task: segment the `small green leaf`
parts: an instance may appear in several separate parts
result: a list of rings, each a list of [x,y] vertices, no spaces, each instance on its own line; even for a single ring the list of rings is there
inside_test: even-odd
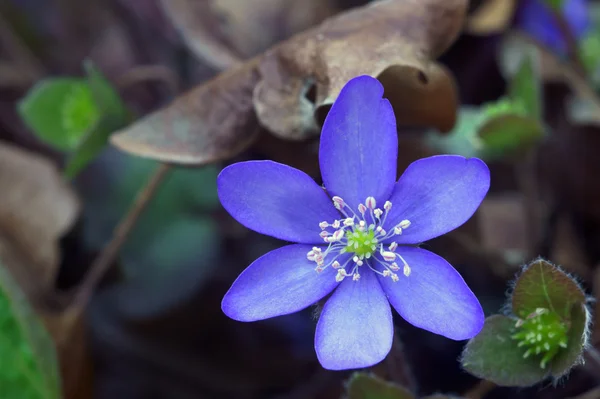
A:
[[[522,58],[515,74],[511,79],[508,90],[508,94],[512,101],[518,102],[524,109],[526,115],[536,120],[540,120],[542,116],[543,101],[542,86],[539,71],[539,57],[536,56],[538,52],[531,52]]]
[[[506,386],[531,386],[543,380],[549,376],[549,369],[542,369],[536,359],[523,357],[524,352],[512,337],[515,332],[516,319],[501,315],[494,315],[487,318],[481,332],[469,341],[465,347],[461,360],[463,367],[470,373],[480,378],[487,379],[499,385]]]
[[[0,397],[5,398],[34,399],[57,399],[61,398],[58,368],[54,345],[45,328],[30,307],[24,295],[19,289],[6,270],[0,265],[0,356],[3,366],[0,370]]]
[[[27,126],[43,141],[62,151],[69,151],[75,148],[90,129],[98,122],[99,112],[94,102],[91,90],[85,80],[76,78],[50,78],[42,81],[35,85],[19,103],[18,110],[21,117]]]
[[[445,135],[441,135],[436,132],[431,132],[428,136],[428,144],[432,147],[447,154],[456,154],[468,157],[474,157],[479,156],[480,144],[476,135],[477,130],[480,125],[486,118],[486,116],[479,107],[463,106],[459,110],[457,122],[453,130]]]
[[[348,397],[348,399],[415,399],[415,397],[405,388],[396,384],[383,380],[376,376],[371,374],[357,372],[352,375],[348,381],[346,386]]]
[[[544,137],[544,131],[543,127],[539,121],[530,117],[513,114],[505,114],[491,119],[485,122],[479,129],[478,136],[486,158],[504,157],[510,155],[518,155],[526,152],[538,143]]]
[[[581,303],[575,303],[570,313],[570,328],[568,334],[567,348],[558,353],[552,361],[550,365],[551,371],[554,376],[559,377],[565,374],[573,367],[583,362],[583,352],[588,340],[588,331],[590,323],[590,315],[585,305]]]
[[[66,177],[73,178],[92,161],[96,158],[101,151],[107,146],[110,135],[115,131],[125,126],[130,122],[131,118],[129,111],[118,93],[111,84],[97,68],[90,62],[83,63],[87,73],[87,80],[90,90],[91,95],[100,112],[100,120],[83,138],[66,164],[64,173]]]
[[[541,258],[529,264],[517,279],[514,288],[512,296],[512,310],[519,318],[524,318],[533,313],[540,308],[546,308],[554,312],[567,321],[570,321],[570,314],[571,310],[575,304],[585,304],[586,299],[584,293],[577,283],[565,273],[555,266]]]
[[[103,117],[108,119],[114,123],[114,129],[121,128],[129,122],[130,116],[128,109],[117,91],[96,66],[91,61],[87,61],[83,64],[87,75],[87,81],[91,90],[92,95]]]

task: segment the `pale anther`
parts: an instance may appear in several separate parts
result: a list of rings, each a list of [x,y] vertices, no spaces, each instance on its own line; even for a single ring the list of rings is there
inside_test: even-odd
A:
[[[409,277],[411,273],[411,268],[407,265],[409,264],[405,264],[403,268],[403,272],[406,277]]]
[[[397,235],[401,235],[402,233],[402,229],[400,227],[396,226],[394,229],[394,234]]]
[[[365,205],[361,203],[361,204],[358,205],[358,209],[360,213],[364,216],[365,213],[367,209]]]
[[[399,269],[399,267],[396,262],[393,262],[392,264],[391,262],[390,269],[394,271],[398,271]]]
[[[408,220],[402,220],[399,225],[400,228],[404,229],[408,228],[411,224],[412,223]]]
[[[332,264],[332,267],[335,269],[339,269],[341,265],[340,264],[338,261],[334,261]]]
[[[340,226],[340,222],[339,220],[335,220],[333,224],[331,226],[336,229],[338,229]]]
[[[319,226],[322,230],[328,227],[329,225],[330,224],[324,221],[322,222],[321,223],[320,221]]]
[[[391,278],[393,282],[398,282],[399,280],[399,276],[398,278],[397,274],[393,273],[391,276]]]
[[[387,212],[388,211],[392,208],[392,203],[390,201],[386,201],[384,204],[384,208]]]
[[[394,251],[397,249],[398,245],[396,242],[392,242],[389,246],[389,250],[393,252]]]
[[[324,238],[329,236],[331,234],[327,231],[323,231],[319,234],[321,238]]]
[[[343,223],[345,227],[352,226],[354,223],[354,219],[352,218],[346,218]]]
[[[374,210],[376,206],[376,201],[374,197],[370,196],[371,197],[367,197],[365,203],[366,207],[371,210]]]
[[[360,278],[360,274],[358,273],[354,273],[353,277],[353,281],[358,281]]]
[[[392,272],[391,274],[391,271],[386,269],[386,270],[383,271],[383,275],[384,277],[388,277],[391,276]]]
[[[379,219],[383,213],[384,212],[380,209],[378,208],[374,210],[374,214],[377,219]]]
[[[387,251],[383,251],[383,249],[380,253],[384,259],[386,261],[390,262],[395,260],[396,258],[396,254],[393,252]]]

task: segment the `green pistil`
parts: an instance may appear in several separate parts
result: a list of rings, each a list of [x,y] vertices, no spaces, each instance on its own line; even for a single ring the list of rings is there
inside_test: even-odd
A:
[[[375,233],[373,229],[366,229],[365,231],[356,230],[354,231],[346,231],[347,245],[343,251],[346,252],[354,253],[360,258],[369,258],[377,248],[378,241],[375,237]]]
[[[551,361],[561,349],[567,347],[567,339],[568,327],[556,313],[547,309],[539,308],[536,311],[517,323],[517,332],[511,337],[518,341],[518,346],[526,349],[522,358],[527,358],[532,355],[541,356],[540,367],[545,368],[549,361]]]

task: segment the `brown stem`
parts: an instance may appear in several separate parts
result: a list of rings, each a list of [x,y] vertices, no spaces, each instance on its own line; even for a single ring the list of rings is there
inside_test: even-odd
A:
[[[579,55],[579,48],[576,37],[568,22],[560,11],[549,6],[545,6],[548,7],[557,25],[562,36],[565,40],[567,45],[567,54],[570,61],[576,70],[583,76],[586,74],[584,65]]]
[[[531,153],[526,155],[524,160],[518,163],[516,169],[518,186],[524,197],[526,240],[526,249],[527,247],[526,259],[532,258],[538,255],[536,252],[539,244],[539,209],[537,197],[537,180],[535,170],[536,151],[533,149]]]
[[[166,164],[160,164],[154,172],[145,186],[140,191],[130,209],[114,230],[113,237],[92,264],[83,282],[80,286],[78,290],[73,303],[82,311],[92,295],[96,287],[102,278],[116,258],[120,249],[126,241],[131,231],[142,213],[151,200],[170,170],[170,166]]]

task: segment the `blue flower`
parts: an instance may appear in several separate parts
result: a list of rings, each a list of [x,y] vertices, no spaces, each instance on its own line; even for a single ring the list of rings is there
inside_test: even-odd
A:
[[[452,156],[435,156],[413,162],[396,183],[398,142],[395,118],[390,103],[382,97],[384,88],[376,79],[362,75],[348,82],[333,105],[323,126],[319,156],[324,188],[301,171],[272,161],[251,161],[234,164],[224,169],[218,177],[218,193],[223,206],[239,222],[254,231],[294,243],[268,253],[255,261],[236,280],[222,301],[222,310],[232,319],[249,322],[300,311],[331,294],[324,305],[316,328],[315,347],[318,358],[324,368],[337,370],[368,367],[381,361],[391,349],[393,334],[391,304],[405,320],[416,326],[455,340],[470,339],[482,329],[484,315],[477,299],[454,268],[442,258],[415,245],[455,229],[470,219],[489,189],[489,170],[481,160]]]
[[[555,19],[549,7],[544,4],[544,0],[523,0],[517,16],[518,26],[533,37],[560,54],[565,54],[567,50],[567,44]],[[573,33],[576,39],[581,39],[588,30],[590,26],[588,0],[565,0],[563,4],[562,13],[566,21]]]

